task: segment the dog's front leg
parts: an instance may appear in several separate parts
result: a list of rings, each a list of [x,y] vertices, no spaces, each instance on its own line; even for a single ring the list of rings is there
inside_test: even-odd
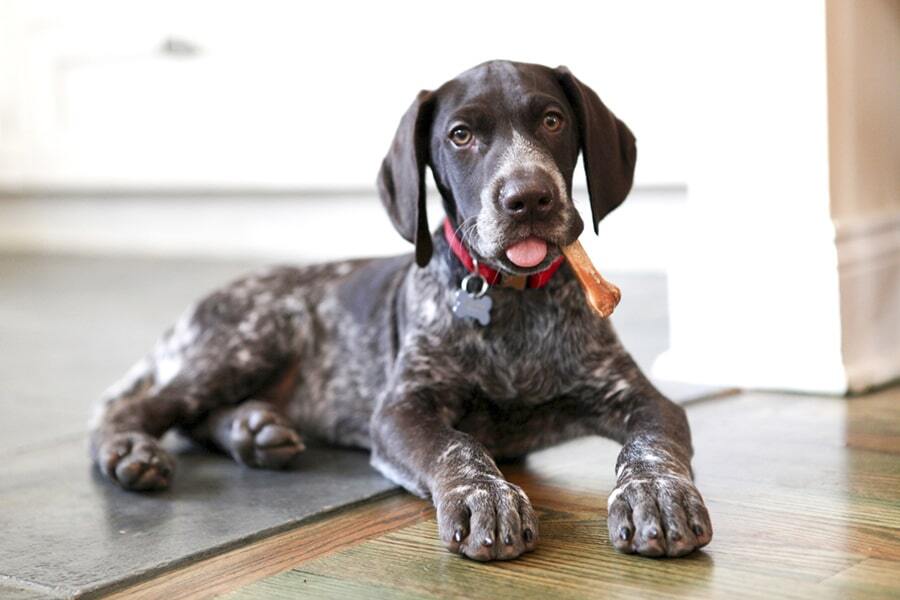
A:
[[[476,560],[511,559],[535,548],[538,536],[537,518],[529,500],[521,488],[506,481],[485,448],[471,437],[453,428],[443,410],[447,399],[440,399],[441,392],[420,390],[415,392],[393,393],[381,403],[372,420],[373,465],[388,477],[415,494],[425,497],[431,495],[436,508],[440,537],[449,549]]]
[[[692,452],[690,431],[684,410],[663,396],[635,369],[631,377],[613,383],[614,409],[605,422],[608,434],[624,443],[616,464],[617,483],[608,500],[608,524],[610,539],[615,547],[621,551],[651,556],[681,556],[709,543],[712,533],[710,519],[702,498],[692,480],[691,458]]]

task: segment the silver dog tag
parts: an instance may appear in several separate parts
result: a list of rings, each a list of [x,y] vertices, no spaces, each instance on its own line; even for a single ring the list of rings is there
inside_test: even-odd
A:
[[[471,274],[463,278],[461,285],[461,289],[456,292],[455,299],[452,309],[455,316],[464,319],[472,319],[476,321],[483,327],[490,323],[490,313],[492,306],[492,300],[487,294],[489,286],[486,280],[479,275]],[[481,281],[480,288],[473,292],[469,290],[469,283]]]

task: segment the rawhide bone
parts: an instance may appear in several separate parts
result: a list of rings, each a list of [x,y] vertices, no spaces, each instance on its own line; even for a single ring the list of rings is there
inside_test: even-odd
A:
[[[621,292],[618,287],[604,279],[595,268],[580,242],[576,240],[575,242],[562,248],[562,251],[576,275],[589,303],[600,316],[605,318],[612,314],[621,298]]]

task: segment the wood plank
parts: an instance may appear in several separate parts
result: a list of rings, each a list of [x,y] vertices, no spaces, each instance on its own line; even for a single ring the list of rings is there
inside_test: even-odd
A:
[[[421,520],[431,511],[430,504],[406,494],[396,493],[383,498],[333,514],[297,528],[185,567],[112,594],[108,598],[155,600],[162,597],[171,600],[190,598],[209,598],[261,578],[284,571],[299,563],[314,557],[321,557],[379,535]]]
[[[900,460],[900,420],[893,418],[900,403],[900,388],[849,400],[770,394],[744,394],[688,407],[696,440],[698,481],[713,517],[716,535],[710,547],[680,560],[658,560],[618,554],[608,544],[606,528],[606,496],[614,485],[613,463],[619,447],[602,439],[581,440],[532,455],[526,462],[501,465],[502,470],[529,493],[541,517],[541,543],[537,551],[513,562],[485,564],[464,560],[445,551],[438,540],[433,510],[424,502],[402,494],[346,513],[246,549],[207,562],[196,576],[190,568],[164,578],[168,583],[144,584],[145,597],[205,597],[231,590],[230,599],[295,597],[364,598],[582,598],[595,596],[681,598],[759,598],[900,597]]]
[[[900,594],[897,589],[900,584],[900,561],[879,559],[872,558],[864,561],[839,573],[823,582],[823,587],[833,590],[844,598],[852,597],[873,600],[879,598],[887,598],[896,599]]]

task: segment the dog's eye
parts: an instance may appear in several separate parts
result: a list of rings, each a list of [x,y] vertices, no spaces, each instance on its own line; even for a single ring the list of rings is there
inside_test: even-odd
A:
[[[562,115],[554,111],[550,111],[545,114],[543,118],[543,124],[546,129],[552,132],[559,130],[562,125],[563,120]]]
[[[471,130],[463,126],[457,126],[451,130],[449,137],[454,144],[460,147],[468,145],[471,141],[473,137]]]

